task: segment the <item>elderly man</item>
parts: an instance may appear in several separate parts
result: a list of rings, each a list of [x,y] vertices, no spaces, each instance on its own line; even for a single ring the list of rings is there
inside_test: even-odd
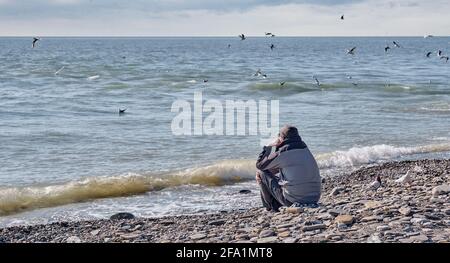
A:
[[[278,211],[279,207],[284,206],[290,206],[294,204],[317,204],[321,193],[321,179],[319,169],[315,159],[299,135],[297,128],[287,125],[281,129],[276,141],[269,146],[265,146],[257,161],[256,166],[258,170],[256,174],[256,179],[260,186],[261,190],[261,196],[264,207],[269,211]]]

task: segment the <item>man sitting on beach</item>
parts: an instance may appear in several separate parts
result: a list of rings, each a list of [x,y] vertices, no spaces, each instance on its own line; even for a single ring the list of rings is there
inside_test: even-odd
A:
[[[299,135],[297,128],[287,125],[280,130],[277,140],[268,146],[265,146],[257,161],[256,166],[258,170],[256,173],[256,179],[261,189],[261,196],[264,207],[269,211],[278,211],[279,207],[286,206],[309,204],[317,204],[321,193],[321,179],[318,166],[315,159]],[[273,153],[270,151],[275,147]]]

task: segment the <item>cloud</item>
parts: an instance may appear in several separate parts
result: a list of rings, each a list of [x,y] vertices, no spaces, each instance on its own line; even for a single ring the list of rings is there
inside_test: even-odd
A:
[[[264,0],[260,1],[252,0],[242,1],[192,0],[188,1],[176,0],[157,1],[151,0],[126,1],[122,0],[50,0],[42,1],[32,0],[20,2],[16,1],[0,0],[0,35],[94,35],[133,36],[137,35],[174,36],[227,35],[234,36],[241,33],[249,35],[260,35],[265,31],[272,31],[278,35],[331,35],[335,36],[352,35],[358,36],[382,35],[450,35],[450,21],[446,12],[450,7],[449,0],[422,1],[416,0],[366,0],[356,1],[350,0],[338,1],[324,0],[318,1],[306,0],[300,1],[278,0],[272,1]],[[341,13],[346,15],[345,21],[338,20]]]

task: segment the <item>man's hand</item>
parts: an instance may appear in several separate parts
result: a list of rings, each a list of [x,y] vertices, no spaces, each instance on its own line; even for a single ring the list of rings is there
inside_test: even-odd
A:
[[[256,175],[255,177],[258,184],[261,184],[261,175],[259,170],[258,172],[257,170]]]
[[[279,146],[282,142],[280,138],[278,136],[276,140],[274,140],[271,144],[267,145],[270,146],[274,147],[272,146],[276,147]]]

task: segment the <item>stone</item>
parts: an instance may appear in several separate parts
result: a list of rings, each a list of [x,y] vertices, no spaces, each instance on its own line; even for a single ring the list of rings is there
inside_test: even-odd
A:
[[[141,233],[131,233],[129,234],[124,234],[120,236],[121,238],[126,239],[136,239],[140,237],[141,237]]]
[[[317,230],[326,229],[326,226],[323,224],[314,224],[312,225],[307,225],[303,226],[302,231],[304,232]]]
[[[175,224],[175,222],[171,220],[166,220],[159,222],[160,224],[166,226],[170,225]]]
[[[295,214],[299,214],[303,212],[304,211],[303,208],[299,207],[289,207],[284,210],[288,213]]]
[[[348,225],[351,225],[354,221],[354,217],[350,215],[340,215],[335,218],[335,222],[344,224]]]
[[[328,213],[332,216],[335,217],[339,215],[344,214],[344,211],[343,210],[335,209],[331,209],[327,211],[329,212]]]
[[[382,243],[382,242],[378,234],[376,233],[374,234],[369,237],[368,237],[366,242],[369,243]]]
[[[274,234],[276,233],[272,230],[262,230],[259,235],[260,238],[264,238],[268,237],[276,235]]]
[[[368,222],[375,221],[377,220],[377,216],[366,216],[368,217],[363,217],[361,220],[361,222]]]
[[[200,240],[206,238],[206,235],[204,234],[199,233],[197,234],[191,235],[189,238],[192,240]]]
[[[214,220],[216,221],[212,221],[208,222],[208,225],[217,226],[219,226],[224,224],[227,222],[224,220]]]
[[[298,240],[298,238],[294,238],[291,237],[283,239],[283,243],[296,243]]]
[[[96,230],[94,230],[89,233],[93,236],[97,236],[99,234],[100,230],[98,229]]]
[[[440,216],[437,214],[426,213],[425,215],[425,219],[426,218],[430,220],[441,220],[441,216]]]
[[[67,238],[66,241],[68,243],[81,243],[81,239],[77,236],[71,236]]]
[[[332,189],[330,193],[330,196],[335,196],[339,194],[340,193],[346,189],[342,187],[336,187]]]
[[[421,235],[410,237],[410,239],[412,242],[421,243],[428,241],[430,239],[426,236],[421,234]]]
[[[269,237],[257,239],[257,243],[273,243],[277,241],[278,239],[278,237],[274,236],[270,236],[272,237]]]
[[[421,224],[425,222],[426,222],[428,221],[424,218],[413,218],[409,221],[413,224]]]
[[[365,203],[365,208],[368,209],[373,209],[378,208],[382,205],[381,202],[377,201],[369,201]]]
[[[283,231],[285,232],[278,233],[278,237],[285,238],[290,236],[290,232],[288,231]]]
[[[391,229],[392,228],[386,225],[380,225],[382,226],[377,226],[377,228],[376,228],[378,232],[383,232]]]
[[[247,194],[251,193],[251,190],[245,189],[243,189],[239,191],[239,194]]]
[[[444,184],[443,185],[437,186],[432,189],[432,195],[436,197],[440,195],[442,195],[450,193],[450,185]]]
[[[115,214],[110,217],[110,220],[126,220],[133,219],[136,217],[133,214],[124,212],[119,213]]]
[[[289,228],[295,225],[292,223],[285,223],[287,224],[282,224],[277,226],[277,229]]]
[[[411,215],[412,212],[411,208],[407,207],[403,207],[398,210],[402,215],[407,216]]]
[[[413,232],[409,233],[406,233],[405,236],[410,237],[420,235],[420,232]]]

